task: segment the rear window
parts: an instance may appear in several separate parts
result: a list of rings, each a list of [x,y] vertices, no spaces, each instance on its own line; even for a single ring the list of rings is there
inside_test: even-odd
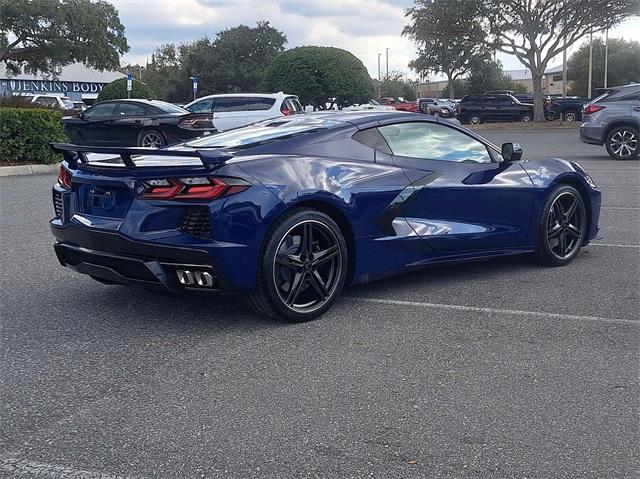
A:
[[[186,114],[188,111],[183,108],[178,106],[170,103],[156,100],[149,104],[159,109],[165,113],[179,113]]]
[[[285,108],[291,111],[295,111],[297,113],[301,112],[304,110],[300,102],[299,101],[296,97],[288,97],[284,100],[283,104],[283,108],[287,107]]]
[[[186,146],[197,148],[244,148],[258,144],[312,132],[328,128],[339,123],[332,120],[301,118],[305,115],[296,116],[296,118],[286,118],[271,120],[267,120],[248,126],[200,138],[186,143]]]

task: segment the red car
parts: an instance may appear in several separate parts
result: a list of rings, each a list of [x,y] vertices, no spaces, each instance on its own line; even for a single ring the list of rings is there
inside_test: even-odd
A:
[[[406,101],[399,97],[394,98],[392,97],[386,97],[384,98],[380,98],[377,100],[380,104],[385,105],[393,106],[397,110],[402,111],[419,113],[420,112],[418,103]]]

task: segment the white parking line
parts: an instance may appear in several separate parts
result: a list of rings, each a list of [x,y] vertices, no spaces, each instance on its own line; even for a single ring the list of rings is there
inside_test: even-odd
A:
[[[584,315],[578,315],[533,311],[505,309],[446,304],[423,302],[385,299],[364,297],[346,296],[348,298],[357,301],[398,306],[418,307],[422,308],[439,309],[458,311],[516,315],[525,316],[530,316],[546,318],[591,321],[595,321],[640,326],[640,320],[638,321],[627,319],[610,318]]]
[[[640,207],[608,207],[604,206],[600,208],[602,209],[613,210],[640,210]]]
[[[602,243],[592,242],[587,246],[599,246],[606,247],[627,248],[640,248],[640,245],[634,245],[620,244]]]
[[[57,465],[7,457],[0,459],[0,473],[8,473],[12,477],[23,476],[47,479],[121,479],[142,479],[142,476],[131,476],[113,475],[101,472],[84,470]]]
[[[640,185],[597,185],[598,187],[598,189],[615,188],[625,188],[630,189],[628,188],[639,189],[640,187]]]

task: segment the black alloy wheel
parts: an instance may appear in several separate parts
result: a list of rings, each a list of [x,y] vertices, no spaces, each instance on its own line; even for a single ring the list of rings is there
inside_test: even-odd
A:
[[[579,192],[569,185],[561,185],[553,191],[546,203],[539,228],[537,256],[543,263],[556,266],[567,264],[576,256],[585,241],[587,230],[587,222],[586,211],[583,200]]]
[[[296,322],[308,321],[322,315],[332,304],[344,285],[347,269],[347,250],[345,241],[338,225],[327,215],[318,211],[303,209],[297,209],[278,221],[267,238],[258,278],[256,291],[246,298],[247,304],[256,311],[272,317],[279,317]]]

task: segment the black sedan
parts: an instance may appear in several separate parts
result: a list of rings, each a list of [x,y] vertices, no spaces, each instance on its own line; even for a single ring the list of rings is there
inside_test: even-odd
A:
[[[82,145],[107,146],[132,146],[159,147],[215,132],[211,114],[193,114],[178,106],[162,101],[138,99],[121,99],[100,102],[75,116],[62,118],[62,122],[71,142]]]

